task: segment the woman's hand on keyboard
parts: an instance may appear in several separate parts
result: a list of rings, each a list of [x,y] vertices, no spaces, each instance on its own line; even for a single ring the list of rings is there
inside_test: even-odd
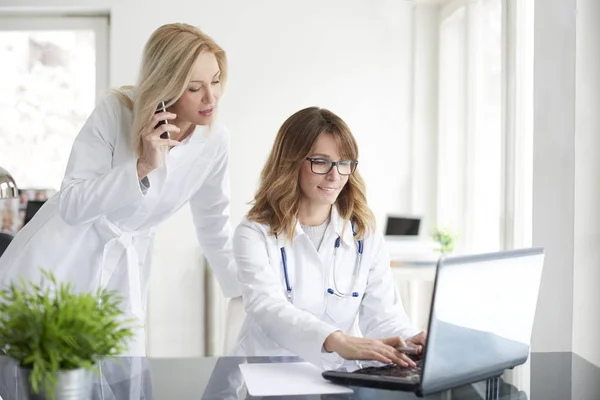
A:
[[[343,358],[347,360],[375,360],[387,364],[393,363],[405,367],[413,367],[417,365],[405,354],[395,349],[395,347],[402,347],[406,345],[400,337],[393,337],[382,339],[361,338],[348,335],[340,331],[336,331],[328,336],[324,343],[324,350],[331,352],[335,352]]]
[[[414,336],[406,340],[407,346],[416,348],[418,352],[418,354],[422,354],[423,353],[423,349],[425,345],[427,336],[427,332],[425,331],[421,331],[421,332]]]

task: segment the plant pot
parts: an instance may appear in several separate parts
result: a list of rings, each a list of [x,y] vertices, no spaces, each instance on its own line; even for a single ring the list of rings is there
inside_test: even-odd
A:
[[[92,383],[92,376],[93,372],[87,369],[79,368],[80,369],[66,370],[59,371],[56,375],[56,386],[54,390],[54,400],[87,400],[91,398]],[[19,382],[23,395],[22,399],[29,400],[48,400],[53,398],[47,393],[43,384],[39,388],[39,393],[35,394],[30,383],[30,376],[33,370],[19,367]]]

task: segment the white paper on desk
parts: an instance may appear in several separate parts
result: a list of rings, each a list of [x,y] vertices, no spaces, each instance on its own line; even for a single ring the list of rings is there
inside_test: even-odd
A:
[[[248,392],[252,396],[308,395],[317,394],[333,394],[354,393],[349,387],[337,385],[323,378],[321,374],[322,372],[319,368],[307,362],[298,362],[294,363],[261,363],[239,364]]]

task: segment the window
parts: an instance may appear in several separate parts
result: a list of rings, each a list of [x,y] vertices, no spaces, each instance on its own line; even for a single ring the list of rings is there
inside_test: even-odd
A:
[[[465,7],[460,7],[443,19],[440,27],[439,90],[438,187],[438,207],[437,214],[438,224],[446,227],[456,232],[466,232],[465,220],[461,217],[465,214],[466,200],[465,164],[466,142],[466,114],[467,101],[466,90],[467,86],[466,67],[466,12]]]
[[[40,17],[6,16],[0,18],[0,53],[3,61],[0,67],[0,118],[3,122],[0,127],[0,164],[11,173],[20,189],[30,188],[58,190],[64,173],[74,138],[93,109],[97,98],[105,93],[108,83],[107,69],[108,49],[108,17]]]
[[[496,251],[513,245],[514,232],[507,233],[507,225],[514,226],[514,201],[506,197],[515,195],[515,157],[514,111],[515,99],[513,95],[514,58],[509,57],[515,45],[507,39],[513,26],[507,12],[510,0],[487,0],[465,1],[458,0],[446,3],[440,12],[439,71],[439,147],[437,213],[439,225],[444,226],[458,234],[457,252],[474,253]]]
[[[532,1],[522,0],[508,0],[507,4],[508,8],[508,23],[511,27],[506,38],[508,51],[511,56],[510,60],[507,64],[512,68],[512,79],[508,79],[507,89],[509,93],[508,100],[507,147],[506,164],[508,169],[506,198],[507,222],[505,236],[505,247],[510,248],[528,247],[532,245],[533,208],[532,204],[533,186],[533,75],[534,53],[533,49],[534,37],[534,5]]]

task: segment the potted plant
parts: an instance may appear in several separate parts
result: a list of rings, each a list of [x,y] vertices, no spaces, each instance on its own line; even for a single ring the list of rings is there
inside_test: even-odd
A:
[[[18,363],[21,382],[30,399],[51,399],[67,397],[71,399],[90,399],[92,385],[91,374],[100,358],[119,355],[125,348],[126,341],[133,336],[133,327],[129,325],[133,320],[125,319],[119,305],[121,298],[113,292],[100,290],[96,293],[76,293],[70,283],[58,283],[53,275],[46,271],[42,271],[41,283],[37,284],[21,281],[21,285],[11,284],[9,288],[0,291],[0,345],[6,354]]]
[[[448,228],[438,226],[433,229],[432,234],[432,239],[439,244],[439,247],[433,250],[440,252],[442,255],[450,253],[454,250],[455,244],[455,240],[457,237],[457,235],[452,233]]]

